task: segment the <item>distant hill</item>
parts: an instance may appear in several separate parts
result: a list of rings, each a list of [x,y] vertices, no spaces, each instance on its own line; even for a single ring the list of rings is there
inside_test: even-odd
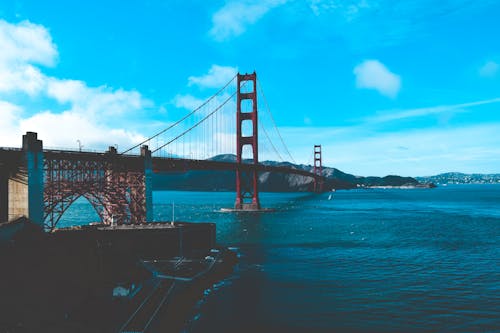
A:
[[[174,173],[154,174],[153,184],[155,189],[213,191],[235,191],[235,172],[231,171],[189,171],[181,173],[179,172]],[[403,177],[391,175],[383,177],[361,177],[345,173],[335,168],[323,167],[323,173],[326,178],[324,190],[339,189],[351,189],[361,187],[384,186],[423,186],[420,182],[413,178],[409,177]],[[260,190],[266,192],[286,192],[309,191],[313,190],[313,180],[309,177],[297,175],[268,172],[262,172],[259,176]],[[261,164],[277,166],[284,166],[313,172],[313,166],[300,164],[299,165],[288,162],[262,161]],[[214,156],[211,160],[222,161],[236,161],[236,156],[229,154]]]
[[[437,184],[500,184],[500,174],[467,174],[455,172],[450,172],[433,176],[421,177],[417,177],[415,178],[421,182],[431,182]]]

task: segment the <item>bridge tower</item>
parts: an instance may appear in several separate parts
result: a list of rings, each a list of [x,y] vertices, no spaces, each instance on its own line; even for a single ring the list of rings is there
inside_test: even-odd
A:
[[[252,170],[245,171],[241,168],[243,149],[244,146],[248,145],[252,147],[252,156],[254,166],[258,165],[258,122],[257,99],[257,77],[255,72],[251,74],[237,74],[237,105],[236,126],[237,130],[236,141],[237,163],[241,165],[236,169],[236,193],[235,210],[260,210],[260,205],[258,191],[258,176],[257,167]],[[245,137],[242,130],[243,124],[251,121],[252,134]],[[244,107],[241,106],[244,102]]]
[[[313,174],[315,175],[314,180],[314,192],[318,193],[323,191],[323,186],[324,184],[322,174],[322,154],[321,145],[315,145],[314,148],[314,165]]]

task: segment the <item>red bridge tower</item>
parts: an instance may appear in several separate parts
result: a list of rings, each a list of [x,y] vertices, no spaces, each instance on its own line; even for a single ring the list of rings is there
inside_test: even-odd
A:
[[[237,74],[237,114],[236,118],[237,124],[236,146],[237,164],[243,163],[242,156],[244,146],[248,145],[252,147],[253,159],[252,164],[258,165],[258,126],[256,72],[249,74]],[[236,171],[236,193],[235,210],[260,210],[260,204],[258,194],[258,176],[257,167],[252,170],[245,171],[240,166]],[[251,122],[252,133],[248,136],[243,136],[242,127],[245,122]],[[242,93],[242,87],[246,88]],[[245,107],[241,108],[243,102]],[[249,100],[250,103],[244,102]]]
[[[314,192],[318,193],[323,191],[323,187],[324,181],[323,183],[322,166],[322,154],[321,145],[315,145],[314,148],[314,165],[313,174],[315,175],[314,180]]]

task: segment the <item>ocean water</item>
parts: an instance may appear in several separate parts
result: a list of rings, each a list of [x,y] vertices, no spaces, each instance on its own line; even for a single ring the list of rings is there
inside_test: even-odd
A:
[[[319,195],[303,194],[261,193],[262,206],[277,209],[271,213],[220,213],[219,208],[233,206],[234,193],[154,192],[155,220],[171,220],[173,202],[176,220],[217,222],[217,241],[236,250],[240,260],[232,275],[205,292],[205,296],[197,305],[186,331],[195,333],[208,332],[500,332],[500,185],[456,185],[432,189],[383,189],[340,191]],[[90,205],[81,198],[70,208],[61,224],[76,224],[97,218]]]

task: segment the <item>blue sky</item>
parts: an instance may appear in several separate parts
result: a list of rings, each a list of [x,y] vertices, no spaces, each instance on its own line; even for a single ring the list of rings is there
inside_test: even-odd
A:
[[[340,0],[188,1],[88,1],[62,5],[60,1],[10,1],[0,3],[0,146],[19,146],[21,134],[28,130],[37,131],[47,147],[74,147],[78,138],[89,149],[102,149],[111,144],[129,146],[177,119],[237,71],[246,72],[257,71],[277,123],[296,161],[310,164],[312,145],[323,144],[324,164],[360,175],[429,175],[448,171],[500,173],[500,63],[500,1],[438,1]]]

